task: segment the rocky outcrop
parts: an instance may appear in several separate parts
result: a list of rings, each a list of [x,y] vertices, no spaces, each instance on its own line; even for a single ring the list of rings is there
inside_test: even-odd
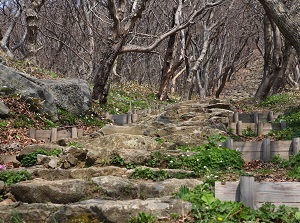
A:
[[[14,94],[18,93],[27,103],[31,104],[31,109],[46,113],[55,120],[57,117],[57,107],[75,115],[79,115],[87,113],[90,109],[92,100],[90,93],[89,85],[86,81],[79,79],[64,79],[56,80],[38,79],[23,73],[17,71],[0,63],[0,92],[5,85],[5,93]]]

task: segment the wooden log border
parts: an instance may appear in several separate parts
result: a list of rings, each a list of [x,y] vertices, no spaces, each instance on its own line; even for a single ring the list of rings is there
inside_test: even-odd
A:
[[[130,109],[127,114],[111,114],[107,113],[106,115],[106,119],[110,119],[114,124],[122,126],[127,125],[134,123],[135,123],[139,120],[139,116],[145,114],[149,114],[153,111],[152,110],[150,107],[149,109],[139,110],[134,109],[133,111]]]
[[[29,137],[38,140],[43,140],[47,142],[55,142],[61,139],[66,138],[73,138],[73,139],[82,137],[83,135],[83,129],[79,129],[75,127],[68,127],[63,129],[59,128],[53,128],[49,130],[38,130],[34,128],[30,128],[29,131]]]
[[[262,135],[267,134],[272,130],[279,130],[287,128],[287,125],[285,121],[283,121],[279,124],[273,123],[264,123],[259,121],[258,123],[245,123],[241,121],[236,122],[238,123],[229,123],[228,128],[229,130],[229,127],[232,131],[234,133],[241,136],[243,131],[248,129],[249,128],[254,131],[257,135]]]
[[[267,123],[271,123],[282,113],[275,113],[272,111],[271,111],[267,113],[262,113],[254,112],[250,114],[246,113],[233,112],[235,113],[230,117],[229,118],[231,122],[236,123],[239,121],[241,121],[245,123],[256,123],[260,122]]]
[[[300,149],[300,138],[295,138],[292,140],[286,140],[272,141],[268,138],[266,138],[261,141],[234,141],[231,139],[227,139],[226,142],[219,143],[220,146],[228,148],[233,149],[240,152],[242,157],[246,162],[250,162],[256,160],[270,161],[276,154],[285,159],[289,159],[291,155],[295,155],[299,153]]]
[[[254,177],[248,176],[242,176],[238,182],[225,182],[225,184],[220,182],[215,182],[215,197],[223,201],[233,201],[242,202],[246,206],[256,209],[260,207],[263,203],[269,202],[275,204],[276,206],[283,205],[291,206],[300,208],[300,182],[255,182]]]

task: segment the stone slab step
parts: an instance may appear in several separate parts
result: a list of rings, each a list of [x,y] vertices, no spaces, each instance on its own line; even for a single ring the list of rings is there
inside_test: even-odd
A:
[[[11,222],[12,218],[18,219],[24,223],[49,223],[58,222],[62,223],[73,222],[85,222],[94,223],[98,222],[115,223],[127,223],[131,218],[137,216],[140,211],[158,217],[168,217],[173,213],[177,213],[181,216],[189,213],[192,207],[191,203],[169,197],[162,197],[164,198],[159,198],[143,200],[138,199],[122,201],[118,201],[95,199],[88,200],[73,204],[58,205],[49,203],[48,204],[40,203],[28,204],[17,202],[11,205],[0,206],[0,222]]]
[[[109,176],[102,176],[89,179],[73,179],[49,181],[38,178],[34,179],[35,180],[24,181],[10,186],[10,191],[17,201],[29,203],[44,203],[49,202],[59,204],[64,204],[77,202],[83,199],[90,198],[100,198],[114,200],[119,200],[134,199],[138,198],[142,199],[169,196],[179,191],[180,186],[184,185],[192,189],[193,188],[202,183],[202,182],[196,179],[169,179],[159,182],[130,179],[125,177]]]

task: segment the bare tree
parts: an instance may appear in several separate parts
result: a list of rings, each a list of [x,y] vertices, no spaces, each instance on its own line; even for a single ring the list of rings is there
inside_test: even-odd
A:
[[[300,56],[300,29],[299,31],[300,23],[300,1],[298,0],[291,1],[292,6],[288,7],[284,4],[282,0],[258,0],[263,6],[270,19],[275,22],[281,32],[285,37],[297,51],[299,58]]]

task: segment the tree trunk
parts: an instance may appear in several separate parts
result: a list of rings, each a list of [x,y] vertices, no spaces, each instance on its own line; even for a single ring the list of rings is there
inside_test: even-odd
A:
[[[21,14],[22,10],[22,6],[18,4],[18,9],[16,13],[12,19],[10,24],[4,35],[1,39],[0,45],[1,45],[2,50],[6,53],[8,57],[12,59],[14,56],[10,49],[9,50],[8,44],[11,33],[13,30],[17,22],[17,21]]]
[[[300,31],[299,26],[300,28],[300,2],[299,0],[293,1],[293,7],[290,9],[287,8],[283,2],[282,4],[282,0],[258,0],[263,6],[269,18],[274,21],[284,36],[291,44],[296,50],[299,57],[300,57]]]
[[[270,91],[273,86],[274,82],[277,78],[282,70],[282,56],[281,35],[277,26],[269,19],[265,17],[264,28],[265,43],[264,64],[264,75],[261,83],[254,97],[255,101],[260,102],[266,98],[270,93]],[[272,44],[273,46],[273,53],[272,50]],[[273,41],[271,40],[273,36]]]
[[[39,12],[45,1],[46,0],[31,0],[31,2],[28,7],[26,11],[27,34],[26,49],[26,54],[25,58],[27,59],[34,64],[37,64],[37,59],[36,54],[39,49],[37,47],[37,36],[38,32]]]
[[[106,104],[107,100],[108,92],[105,88],[109,76],[111,72],[114,65],[115,60],[116,60],[120,50],[124,43],[125,39],[127,35],[124,35],[123,37],[119,39],[117,43],[113,45],[107,47],[105,54],[106,55],[105,60],[102,61],[97,65],[98,69],[93,81],[94,85],[94,87],[92,93],[92,98],[99,101],[100,104]]]
[[[169,82],[172,76],[171,69],[172,66],[174,61],[174,52],[176,40],[176,33],[173,34],[169,36],[169,38],[166,53],[164,59],[164,63],[161,76],[160,85],[159,89],[158,96],[161,101],[165,101],[167,98],[167,93]],[[175,10],[174,8],[173,18],[171,22],[171,27],[174,27],[175,25]]]

